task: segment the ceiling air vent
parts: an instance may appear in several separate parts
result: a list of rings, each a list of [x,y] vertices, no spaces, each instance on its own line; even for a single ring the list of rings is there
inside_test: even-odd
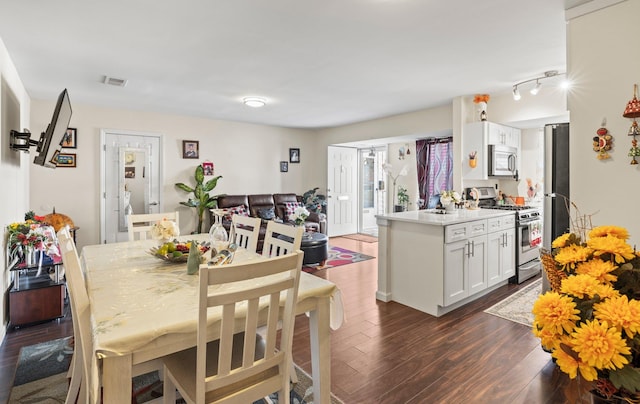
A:
[[[103,83],[105,84],[114,86],[125,87],[127,83],[126,79],[115,78],[115,77],[104,76]]]

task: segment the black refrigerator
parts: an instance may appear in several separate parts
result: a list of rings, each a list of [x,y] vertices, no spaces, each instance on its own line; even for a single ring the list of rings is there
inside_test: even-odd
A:
[[[570,177],[569,130],[569,123],[545,124],[544,133],[545,160],[544,165],[544,193],[545,197],[543,214],[544,220],[543,246],[550,250],[552,241],[569,230],[570,217],[567,208],[567,203],[570,197]]]

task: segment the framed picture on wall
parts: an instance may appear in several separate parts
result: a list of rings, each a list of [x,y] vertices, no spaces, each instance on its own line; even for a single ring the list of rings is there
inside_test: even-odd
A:
[[[199,141],[187,140],[183,140],[182,143],[183,154],[183,158],[191,158],[195,159],[199,158]]]
[[[214,174],[214,164],[211,162],[203,162],[202,164],[204,176],[213,176]]]
[[[60,144],[61,148],[73,148],[73,149],[77,148],[77,129],[75,128],[67,128],[67,130]]]
[[[288,162],[286,161],[281,161],[280,164],[280,172],[288,172]]]
[[[300,163],[300,149],[298,148],[290,148],[289,151],[289,162],[292,163]]]
[[[74,153],[58,153],[57,158],[56,166],[59,167],[76,167],[76,154]]]
[[[125,171],[125,178],[132,179],[136,178],[135,177],[135,175],[136,167],[124,167]]]

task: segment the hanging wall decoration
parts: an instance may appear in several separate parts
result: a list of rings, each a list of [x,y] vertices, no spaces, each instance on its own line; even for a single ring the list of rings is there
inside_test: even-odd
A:
[[[601,126],[596,132],[597,136],[593,137],[593,150],[598,153],[596,158],[599,160],[604,160],[611,158],[608,152],[612,149],[613,141],[613,137],[609,133],[605,126],[606,126],[606,118],[603,119]]]
[[[474,151],[469,153],[469,165],[471,168],[475,168],[477,165],[477,158],[476,160],[477,155],[477,151]]]
[[[640,150],[635,136],[640,135],[640,130],[637,123],[636,118],[640,117],[640,102],[637,97],[637,91],[638,87],[637,84],[634,84],[634,88],[633,99],[628,102],[626,107],[623,113],[623,117],[633,119],[632,124],[629,130],[628,135],[633,137],[632,146],[628,154],[629,157],[633,157],[630,163],[632,165],[637,165],[638,163],[635,157],[640,157]]]

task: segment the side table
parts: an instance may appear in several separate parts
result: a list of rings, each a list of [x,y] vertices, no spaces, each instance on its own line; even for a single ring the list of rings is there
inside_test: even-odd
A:
[[[304,232],[301,243],[301,249],[304,253],[303,265],[314,264],[318,263],[322,266],[324,266],[328,257],[328,236],[322,233],[316,232]]]
[[[9,292],[9,321],[13,327],[55,319],[64,316],[65,283],[59,272],[59,267],[62,263],[59,257],[50,263],[42,265],[41,269],[37,266],[28,267],[22,262],[10,270],[13,275],[13,286]]]

